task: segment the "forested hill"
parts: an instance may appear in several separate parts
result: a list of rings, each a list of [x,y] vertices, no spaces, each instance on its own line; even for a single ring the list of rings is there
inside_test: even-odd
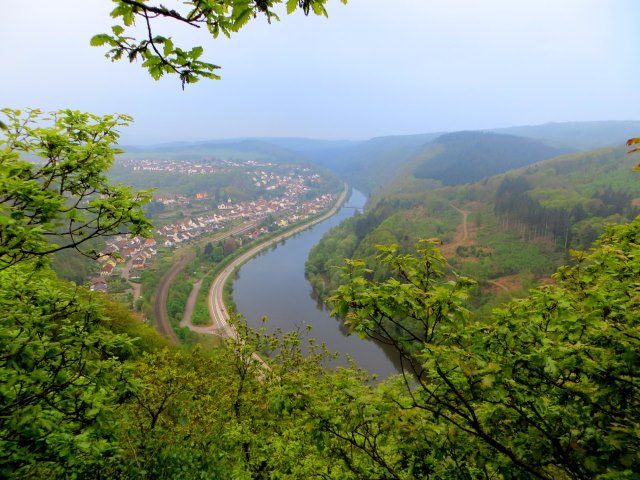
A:
[[[473,132],[446,132],[376,137],[366,141],[342,145],[335,143],[298,144],[287,142],[281,145],[304,154],[309,159],[332,170],[354,186],[368,193],[379,193],[399,175],[413,174],[412,169],[419,166],[420,160],[430,164],[425,173],[430,173],[433,166],[429,157],[439,153],[438,148],[445,147],[452,150],[437,160],[451,163],[453,155],[459,155],[462,169],[456,167],[445,172],[444,168],[435,174],[448,178],[458,177],[459,173],[470,174],[461,183],[472,181],[567,152],[585,150],[614,145],[622,145],[626,139],[636,135],[640,130],[640,121],[603,121],[599,122],[567,122],[486,130]],[[490,171],[483,171],[480,165],[494,168]],[[474,152],[474,135],[479,143]],[[492,151],[492,155],[483,155],[483,150]]]
[[[557,156],[568,151],[548,146],[539,141],[511,135],[504,135],[480,132],[459,132],[443,135],[424,147],[418,154],[413,162],[418,164],[412,172],[416,178],[440,180],[444,185],[457,185],[475,181],[513,169],[528,165],[535,162]]]
[[[369,193],[373,192],[383,185],[401,169],[406,162],[418,153],[423,146],[438,137],[440,133],[426,133],[428,134],[377,137],[361,143],[344,148],[335,148],[327,150],[313,152],[309,157],[315,162],[331,170],[342,177],[355,187]]]
[[[334,144],[324,148],[306,149],[305,154],[313,161],[329,168],[356,187],[368,193],[378,193],[399,175],[412,174],[411,169],[416,167],[420,156],[426,157],[438,150],[435,144],[441,140],[445,143],[451,143],[455,140],[458,146],[453,148],[462,148],[463,140],[455,137],[461,134],[446,132],[413,135],[383,136],[359,143],[341,146]],[[640,121],[604,121],[600,122],[567,122],[484,130],[497,136],[512,136],[521,137],[521,149],[513,141],[510,149],[504,148],[505,153],[509,152],[515,156],[528,157],[527,148],[537,153],[518,165],[516,157],[511,168],[554,156],[564,152],[586,150],[614,145],[622,145],[626,139],[635,136],[640,130]],[[506,167],[490,172],[476,171],[476,177],[481,178],[504,171]],[[464,155],[470,158],[474,155],[471,146],[467,145]],[[288,143],[286,147],[298,151],[294,144]],[[533,141],[525,148],[526,139]],[[467,133],[481,135],[480,131]],[[544,154],[544,147],[550,149]]]
[[[422,188],[423,180],[408,178],[389,187],[382,196],[372,198],[370,209],[331,231],[312,252],[307,267],[310,278],[318,294],[325,294],[339,283],[337,266],[343,264],[344,258],[372,258],[376,252],[374,245],[398,243],[403,251],[410,251],[418,239],[436,237],[443,241],[442,250],[456,271],[480,280],[477,299],[477,307],[493,296],[504,297],[525,290],[548,276],[560,264],[566,261],[569,248],[587,249],[608,223],[628,221],[640,213],[640,178],[631,170],[636,161],[627,155],[624,147],[569,154],[538,163],[475,183],[435,188]],[[373,275],[384,276],[384,270]]]

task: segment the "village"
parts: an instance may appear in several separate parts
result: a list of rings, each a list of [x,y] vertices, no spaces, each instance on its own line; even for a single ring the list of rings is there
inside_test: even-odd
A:
[[[252,226],[240,240],[241,244],[254,240],[268,232],[300,222],[328,208],[335,200],[335,195],[326,193],[309,198],[310,185],[319,184],[322,178],[308,168],[292,167],[290,172],[280,173],[263,170],[273,164],[255,161],[237,162],[224,161],[216,165],[160,160],[147,160],[133,163],[132,168],[143,168],[154,171],[179,171],[183,173],[206,175],[215,174],[212,169],[224,167],[244,168],[256,187],[277,194],[268,199],[261,197],[250,201],[234,202],[232,198],[228,198],[211,211],[165,224],[155,230],[153,238],[118,236],[109,239],[99,257],[100,269],[99,275],[91,279],[90,288],[94,291],[108,291],[108,277],[120,277],[127,281],[137,281],[152,258],[158,254],[158,248],[173,249],[234,225],[245,224]],[[200,200],[208,197],[208,192],[202,191],[189,198],[184,195],[159,195],[153,199],[170,208],[179,208],[193,200]]]
[[[276,165],[271,162],[252,160],[239,161],[225,160],[212,157],[206,160],[196,161],[192,161],[161,159],[142,159],[138,160],[126,159],[118,160],[121,165],[134,171],[149,171],[162,172],[181,173],[192,175],[214,174],[240,168],[248,171],[255,168],[270,168]]]

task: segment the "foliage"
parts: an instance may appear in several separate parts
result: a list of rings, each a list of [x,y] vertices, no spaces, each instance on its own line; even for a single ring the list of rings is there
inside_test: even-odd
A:
[[[78,284],[82,284],[92,277],[99,273],[99,264],[92,258],[79,252],[74,249],[65,249],[53,254],[51,260],[51,267],[61,279],[72,281]],[[96,240],[95,246],[88,244],[86,249],[94,249],[98,250],[99,241]]]
[[[601,479],[630,478],[640,469],[638,383],[638,275],[640,271],[640,218],[626,226],[610,227],[593,253],[573,252],[577,266],[559,269],[555,285],[535,289],[528,298],[511,302],[484,321],[472,321],[466,305],[474,282],[462,276],[444,276],[448,266],[432,241],[421,241],[410,254],[407,229],[399,229],[402,245],[381,247],[372,263],[351,260],[345,269],[346,282],[333,297],[335,312],[345,315],[350,329],[391,344],[402,358],[403,375],[372,387],[363,373],[353,368],[330,370],[324,366],[331,355],[312,341],[304,348],[300,332],[268,334],[233,320],[240,337],[211,352],[159,349],[167,344],[104,297],[60,281],[42,260],[53,249],[36,225],[46,212],[38,212],[24,236],[39,248],[32,257],[20,257],[21,245],[5,244],[6,265],[0,273],[0,473],[3,478],[309,478],[340,479],[483,478]],[[400,214],[391,207],[414,208],[426,197],[407,196],[379,204],[379,211],[352,221],[349,233],[338,243],[343,252],[389,236],[393,226],[419,218]],[[458,213],[449,203],[481,196],[475,187],[451,189],[431,207],[446,220],[429,228],[447,229]],[[176,318],[192,285],[181,279],[173,292]],[[30,206],[46,189],[31,186],[19,200]],[[622,197],[615,190],[597,192],[602,203]],[[72,162],[64,172],[70,179],[86,167]],[[65,204],[62,200],[52,218],[66,218]],[[100,178],[106,195],[113,190],[97,170],[92,178]],[[212,245],[200,253],[211,257],[224,246]],[[464,247],[459,252],[479,256],[484,250]],[[129,197],[118,206],[137,208]],[[16,181],[12,176],[2,176],[4,186]],[[123,215],[119,227],[127,227],[129,217]],[[3,211],[19,204],[3,202]],[[65,187],[54,192],[65,199]],[[359,245],[356,224],[363,236]]]
[[[475,292],[474,310],[495,294],[487,287],[487,283],[505,275],[517,275],[519,285],[532,272],[537,280],[548,278],[556,268],[566,261],[569,248],[588,248],[609,224],[630,221],[638,212],[636,205],[640,194],[640,184],[629,172],[635,163],[624,148],[608,148],[561,156],[473,184],[437,188],[417,182],[409,171],[404,171],[382,192],[369,200],[367,210],[360,217],[346,221],[331,231],[312,249],[305,269],[316,294],[330,291],[342,283],[338,268],[346,257],[372,261],[375,255],[375,245],[397,243],[403,252],[408,252],[419,238],[437,237],[444,241],[443,251],[456,271],[473,276],[481,286]],[[487,254],[462,257],[455,254],[459,246],[474,248]],[[463,241],[462,216],[455,208],[468,211],[469,234]],[[372,275],[381,280],[386,272],[375,262]],[[453,144],[456,135],[447,140]]]
[[[350,283],[339,288],[332,300],[335,313],[344,314],[351,329],[393,345],[404,358],[406,381],[409,398],[404,407],[418,416],[431,432],[439,432],[437,441],[429,446],[430,458],[439,458],[442,465],[449,465],[448,478],[629,478],[640,468],[638,383],[639,367],[637,274],[640,270],[640,218],[628,225],[611,227],[593,253],[574,252],[578,266],[561,268],[555,276],[556,285],[538,288],[527,299],[514,301],[494,313],[490,320],[471,323],[460,300],[470,285],[464,278],[442,283],[436,279],[442,275],[443,257],[423,244],[418,245],[417,255],[399,255],[394,247],[383,248],[378,260],[392,266],[396,277],[382,282],[367,281],[362,275],[363,265],[352,262],[344,269]]]
[[[140,316],[122,304],[115,301],[108,295],[95,295],[97,302],[100,306],[101,311],[108,312],[108,320],[105,325],[115,334],[123,334],[134,340],[132,351],[121,351],[119,355],[120,359],[126,360],[138,358],[144,352],[153,352],[161,350],[169,345],[169,341],[163,336],[151,325],[141,320]]]
[[[0,389],[0,473],[2,477],[39,478],[48,476],[87,475],[105,458],[114,456],[119,451],[112,427],[113,413],[135,387],[129,381],[128,368],[121,360],[136,354],[130,335],[114,333],[109,327],[110,320],[98,295],[60,281],[47,265],[48,255],[72,248],[88,254],[83,248],[102,236],[119,233],[146,234],[151,227],[141,214],[141,207],[150,196],[145,192],[133,193],[126,187],[110,185],[104,174],[119,151],[111,146],[118,136],[116,129],[131,120],[125,116],[95,116],[68,110],[55,112],[44,118],[39,110],[25,112],[5,109],[0,155],[0,376],[2,385]],[[130,329],[130,320],[120,314],[119,326],[123,330]]]
[[[501,182],[496,192],[494,209],[497,214],[511,222],[526,225],[529,234],[534,237],[551,237],[561,244],[565,250],[571,244],[577,244],[573,241],[574,226],[587,219],[592,223],[594,218],[605,218],[617,215],[632,219],[639,210],[632,203],[632,194],[625,191],[615,190],[610,186],[605,189],[593,191],[588,198],[574,187],[533,188],[527,175],[507,176]],[[588,248],[590,242],[577,245]],[[592,236],[583,234],[587,240],[593,240]]]
[[[7,478],[13,475],[34,478],[45,476],[47,472],[61,476],[67,471],[89,471],[105,456],[113,455],[117,448],[111,427],[111,415],[117,405],[122,403],[132,388],[128,379],[128,368],[117,359],[131,353],[133,344],[131,338],[113,333],[107,328],[108,320],[95,298],[74,287],[62,284],[48,271],[35,272],[28,262],[0,272],[0,375],[2,379],[0,393],[0,476]]]
[[[129,116],[115,115],[97,116],[70,110],[54,112],[44,117],[40,110],[28,110],[24,114],[18,110],[3,109],[6,120],[4,138],[0,142],[0,269],[5,269],[19,262],[47,255],[65,249],[74,248],[88,254],[96,254],[82,250],[82,245],[94,238],[123,233],[145,236],[150,230],[150,225],[143,215],[140,207],[150,199],[150,192],[133,192],[127,187],[110,184],[104,174],[119,151],[111,146],[118,138],[117,128],[128,124],[131,120]],[[36,157],[33,163],[20,156]],[[47,121],[51,126],[39,125]]]
[[[227,37],[238,31],[253,18],[264,16],[268,21],[280,19],[273,8],[281,4],[285,4],[288,15],[300,7],[306,16],[311,12],[317,15],[327,16],[325,5],[327,0],[204,0],[181,2],[169,7],[159,3],[154,4],[145,0],[113,0],[116,5],[110,15],[120,22],[111,28],[111,33],[96,34],[91,40],[91,46],[100,46],[107,45],[110,49],[105,56],[113,61],[125,58],[132,62],[139,58],[143,61],[142,65],[156,81],[165,74],[178,74],[184,88],[185,84],[197,82],[201,78],[220,79],[216,72],[220,67],[214,64],[202,61],[203,48],[198,46],[185,50],[174,45],[172,38],[154,33],[159,20],[168,20],[198,28],[204,27],[213,38],[217,38],[221,33]],[[142,35],[138,38],[133,31],[137,19],[143,23]]]
[[[263,330],[250,331],[241,323],[234,324],[242,333],[242,342],[230,340],[221,349],[213,351],[172,352],[164,351],[147,356],[136,370],[136,375],[143,387],[124,411],[120,434],[124,450],[117,470],[109,473],[134,478],[272,478],[293,479],[314,476],[330,478],[326,471],[341,472],[340,466],[334,466],[328,451],[315,447],[320,433],[309,435],[314,428],[313,416],[308,412],[312,399],[319,393],[318,384],[325,386],[327,373],[320,366],[325,354],[320,348],[305,357],[300,350],[301,339],[296,332],[276,336],[266,335]],[[266,364],[253,353],[262,350],[277,352]]]

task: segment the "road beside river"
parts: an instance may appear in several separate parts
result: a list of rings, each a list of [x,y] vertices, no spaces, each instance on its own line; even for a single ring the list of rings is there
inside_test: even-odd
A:
[[[209,313],[213,323],[207,327],[201,327],[189,326],[193,330],[202,333],[211,333],[226,337],[238,338],[237,331],[228,323],[229,315],[223,300],[223,294],[224,286],[228,279],[235,269],[239,267],[260,252],[275,245],[279,242],[331,217],[335,215],[346,199],[349,187],[345,184],[344,188],[335,204],[328,212],[317,218],[309,222],[304,223],[294,228],[252,248],[231,262],[213,281],[209,291],[208,302]]]
[[[184,254],[176,260],[167,272],[163,276],[156,290],[154,301],[154,314],[157,330],[174,343],[177,343],[177,338],[168,318],[167,305],[168,291],[175,278],[182,270],[188,262],[195,258],[195,253],[191,251]],[[244,232],[255,227],[256,221],[250,221],[234,228],[229,231],[220,233],[213,237],[212,241],[224,240],[230,236]],[[188,322],[190,325],[190,317]]]

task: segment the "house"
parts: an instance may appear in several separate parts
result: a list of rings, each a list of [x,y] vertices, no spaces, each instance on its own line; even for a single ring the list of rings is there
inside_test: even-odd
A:
[[[96,277],[90,280],[90,290],[93,291],[107,292],[108,290],[107,284],[105,279],[101,277]]]
[[[100,271],[100,276],[103,277],[107,277],[112,275],[114,269],[114,265],[110,263],[105,263],[107,264],[103,265]]]
[[[109,259],[113,258],[118,255],[119,249],[116,245],[109,245],[99,254],[98,261],[101,263],[107,262]]]
[[[132,263],[132,268],[137,269],[144,269],[146,261],[145,257],[141,255],[135,258]]]

